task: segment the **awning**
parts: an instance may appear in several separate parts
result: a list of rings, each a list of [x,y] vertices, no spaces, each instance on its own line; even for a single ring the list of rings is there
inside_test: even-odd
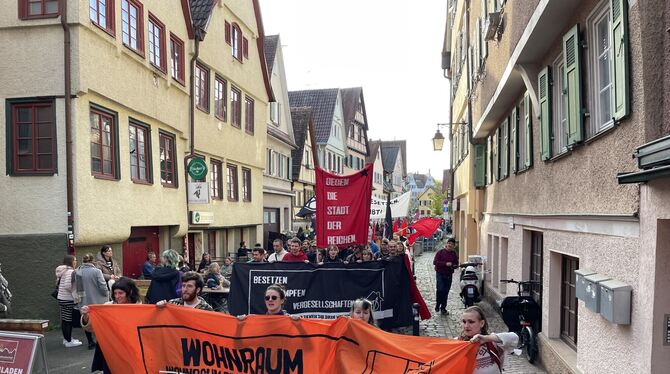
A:
[[[643,183],[652,180],[661,178],[670,177],[670,165],[667,165],[637,172],[624,173],[620,173],[617,175],[618,183],[620,184]]]

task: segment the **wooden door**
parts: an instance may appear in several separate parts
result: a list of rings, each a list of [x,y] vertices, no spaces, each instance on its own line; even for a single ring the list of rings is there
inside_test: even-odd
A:
[[[147,253],[151,251],[156,253],[157,257],[160,256],[160,251],[158,237],[158,227],[132,227],[130,237],[126,241],[122,243],[123,255],[123,275],[131,278],[138,279],[142,274],[143,265],[147,257]]]

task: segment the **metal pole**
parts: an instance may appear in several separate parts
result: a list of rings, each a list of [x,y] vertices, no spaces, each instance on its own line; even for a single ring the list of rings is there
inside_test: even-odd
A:
[[[419,336],[420,334],[419,323],[420,319],[419,312],[419,304],[417,303],[413,303],[412,307],[413,311],[413,335],[415,336]]]

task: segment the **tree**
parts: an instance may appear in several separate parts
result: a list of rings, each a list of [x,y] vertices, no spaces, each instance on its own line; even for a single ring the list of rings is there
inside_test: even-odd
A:
[[[442,192],[441,183],[440,181],[436,181],[432,197],[431,209],[433,213],[433,215],[442,217],[443,213],[443,204],[446,197]]]

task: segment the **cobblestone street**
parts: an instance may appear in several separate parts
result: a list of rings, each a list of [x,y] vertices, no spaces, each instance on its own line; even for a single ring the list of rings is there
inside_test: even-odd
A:
[[[434,311],[435,305],[435,291],[436,283],[435,274],[432,262],[436,252],[432,252],[425,252],[419,256],[415,257],[415,269],[417,285],[425,300],[432,314],[432,318],[420,322],[420,331],[422,336],[442,337],[453,338],[461,334],[461,314],[464,308],[459,296],[458,270],[454,276],[448,299],[448,315],[443,315]],[[545,373],[542,369],[529,364],[524,354],[520,356],[509,355],[505,358],[504,373]],[[499,314],[485,301],[477,304],[482,307],[487,316],[492,332],[505,332],[507,328]]]

